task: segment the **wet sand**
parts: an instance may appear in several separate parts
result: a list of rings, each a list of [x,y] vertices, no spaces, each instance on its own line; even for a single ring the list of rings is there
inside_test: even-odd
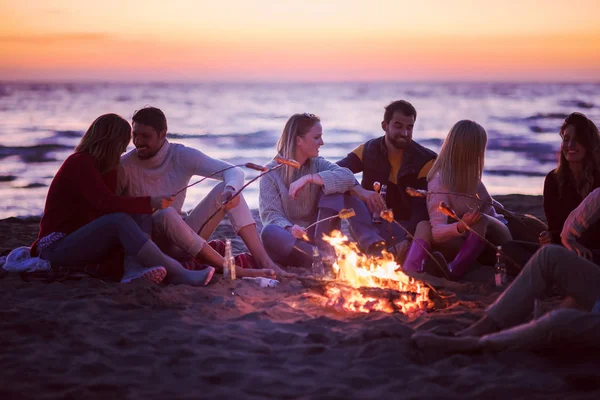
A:
[[[246,281],[227,282],[218,278],[206,288],[158,285],[141,282],[125,285],[88,278],[49,283],[39,281],[25,282],[16,274],[9,274],[0,279],[1,322],[0,327],[0,396],[7,399],[94,398],[379,398],[596,398],[600,385],[600,355],[571,349],[549,353],[512,352],[450,355],[416,349],[409,340],[415,330],[450,334],[476,321],[498,294],[492,286],[492,267],[483,267],[469,275],[467,282],[441,285],[433,299],[436,309],[412,318],[399,314],[374,313],[364,314],[341,311],[325,307],[323,283],[302,275],[298,278],[284,279],[277,288],[262,289]],[[0,220],[0,255],[15,247],[30,244],[36,237],[39,220]],[[510,195],[496,198],[509,209],[542,217],[541,197]],[[221,224],[216,235],[232,236],[231,227]],[[243,249],[239,240],[234,240],[237,250]]]

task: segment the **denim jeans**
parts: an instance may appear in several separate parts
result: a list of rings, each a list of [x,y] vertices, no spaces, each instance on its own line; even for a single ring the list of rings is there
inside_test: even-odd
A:
[[[312,255],[312,246],[317,245],[322,252],[327,251],[327,246],[322,239],[322,234],[328,234],[335,229],[340,229],[341,220],[337,218],[317,224],[313,230],[309,231],[310,243],[294,238],[286,229],[273,225],[266,225],[261,232],[261,239],[271,259],[280,264],[287,265],[305,265],[310,262]],[[318,208],[319,206],[318,220],[336,215],[342,208],[353,208],[356,215],[348,219],[351,232],[361,249],[365,251],[373,244],[383,240],[371,222],[371,215],[366,206],[361,200],[348,194],[332,194],[320,196]]]
[[[127,213],[113,213],[98,218],[41,251],[40,258],[49,261],[52,265],[69,267],[102,262],[109,253],[121,247],[125,250],[126,255],[135,256],[143,245],[149,240],[149,236],[143,232],[134,220]]]

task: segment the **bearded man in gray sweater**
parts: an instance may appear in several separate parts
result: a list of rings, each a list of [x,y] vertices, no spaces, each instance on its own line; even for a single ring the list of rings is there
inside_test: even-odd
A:
[[[135,217],[143,230],[152,235],[153,239],[165,253],[175,258],[192,257],[201,262],[209,264],[218,270],[222,269],[224,258],[207,244],[207,240],[214,231],[226,213],[228,213],[232,226],[245,243],[253,257],[258,269],[247,269],[237,268],[237,276],[266,276],[283,275],[287,274],[270,259],[257,233],[254,219],[244,198],[241,194],[223,207],[223,202],[231,198],[244,185],[244,173],[241,168],[235,167],[214,175],[214,179],[221,180],[197,206],[188,215],[182,212],[186,194],[186,189],[177,194],[171,207],[156,212],[149,217]],[[160,109],[153,107],[145,107],[135,113],[132,119],[134,149],[122,157],[117,187],[117,194],[128,196],[152,196],[156,193],[175,193],[187,186],[194,175],[207,176],[232,165],[212,158],[197,150],[180,144],[171,143],[166,139],[167,131],[167,119]],[[215,216],[209,220],[210,216],[216,212]]]

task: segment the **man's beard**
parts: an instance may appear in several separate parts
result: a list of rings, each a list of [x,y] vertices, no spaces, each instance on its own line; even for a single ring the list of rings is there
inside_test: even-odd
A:
[[[409,138],[405,138],[395,139],[389,136],[388,135],[388,139],[390,143],[394,147],[399,150],[404,149],[410,145],[410,140]]]

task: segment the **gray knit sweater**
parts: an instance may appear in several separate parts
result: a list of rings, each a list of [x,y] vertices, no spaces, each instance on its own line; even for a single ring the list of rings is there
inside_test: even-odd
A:
[[[282,169],[278,169],[262,177],[259,186],[259,200],[260,216],[264,226],[273,224],[284,228],[292,225],[306,226],[317,220],[318,206],[319,190],[311,190],[308,198],[301,196],[297,200],[290,199],[288,188],[283,181]],[[323,180],[324,184],[321,188],[324,194],[343,193],[351,189],[355,184],[355,179],[353,174],[349,169],[341,167],[320,157],[316,157],[306,162],[298,172],[296,179],[308,174],[318,174]],[[266,165],[270,168],[278,164],[274,161]],[[300,192],[306,191],[311,184],[307,184]]]

